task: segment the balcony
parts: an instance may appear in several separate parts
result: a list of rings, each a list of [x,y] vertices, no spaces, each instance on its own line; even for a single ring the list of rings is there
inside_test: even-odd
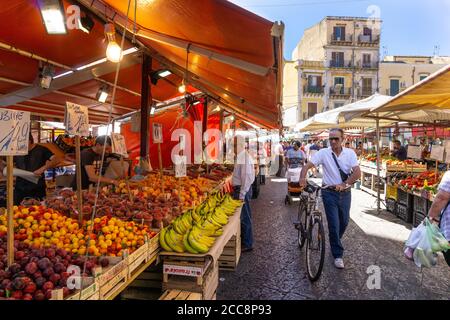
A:
[[[353,35],[347,35],[339,37],[337,35],[333,34],[331,35],[330,44],[334,45],[347,46],[354,44],[353,43]]]
[[[351,61],[335,60],[331,60],[329,63],[329,67],[332,68],[352,68],[352,63]]]
[[[325,67],[324,62],[325,61],[320,61],[304,60],[300,60],[299,67],[301,68],[305,68],[318,69],[323,68]]]
[[[363,98],[372,96],[375,92],[374,88],[368,88],[370,87],[366,88],[358,89],[358,96]]]
[[[358,40],[358,44],[364,46],[374,46],[379,45],[380,37],[379,35],[359,35]]]
[[[324,90],[322,86],[310,86],[306,85],[305,87],[304,85],[303,95],[322,95],[324,92]]]
[[[377,62],[367,62],[359,61],[356,63],[356,67],[359,69],[368,69],[377,70],[379,67],[379,63]]]
[[[330,96],[342,98],[343,97],[350,96],[351,94],[351,88],[340,87],[333,87],[331,88],[330,89]]]

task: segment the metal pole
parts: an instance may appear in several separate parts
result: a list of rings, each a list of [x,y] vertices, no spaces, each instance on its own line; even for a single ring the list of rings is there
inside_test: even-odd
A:
[[[149,133],[148,135],[149,127],[149,123],[148,119],[149,113],[148,107],[152,104],[151,87],[149,83],[149,77],[151,72],[152,64],[152,58],[144,53],[143,58],[142,67],[141,90],[141,117],[140,150],[140,155],[142,159],[147,159],[149,152]]]
[[[379,215],[380,211],[380,161],[380,138],[379,123],[379,119],[376,119],[376,127],[377,143],[376,147],[377,157],[377,212]]]

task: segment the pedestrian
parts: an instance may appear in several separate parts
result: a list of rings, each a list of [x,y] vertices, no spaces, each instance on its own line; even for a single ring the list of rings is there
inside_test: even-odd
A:
[[[263,144],[264,143],[260,143],[260,145],[258,153],[259,173],[260,177],[260,183],[261,185],[265,185],[266,168],[267,164],[267,160],[268,158],[266,149]]]
[[[237,155],[232,177],[233,195],[234,199],[238,199],[244,201],[241,213],[241,237],[242,247],[241,251],[245,252],[253,250],[252,214],[251,216],[250,200],[252,196],[252,185],[255,179],[254,161],[248,152],[248,148],[247,146]]]
[[[363,145],[361,141],[359,141],[357,146],[356,151],[357,156],[361,156],[363,153]]]
[[[446,239],[450,242],[450,181],[450,171],[447,171],[444,175],[439,185],[439,189],[431,206],[428,212],[428,216],[431,222],[439,226],[442,233]],[[443,253],[443,254],[448,265],[450,266],[450,249]]]
[[[344,265],[343,257],[344,249],[341,240],[344,234],[349,221],[351,201],[351,185],[357,181],[360,177],[361,173],[356,155],[354,151],[350,149],[342,147],[342,143],[344,139],[344,134],[342,129],[331,129],[329,139],[331,147],[319,151],[314,155],[309,163],[303,167],[300,178],[300,186],[306,186],[306,177],[308,170],[319,165],[323,165],[323,186],[330,187],[322,190],[322,197],[325,211],[328,223],[329,237],[332,254],[334,258],[334,264],[336,268],[343,269]]]
[[[306,156],[304,152],[300,149],[301,145],[300,141],[295,141],[293,144],[293,148],[287,151],[286,156],[286,160],[287,168],[293,169],[301,167],[305,164],[306,160]]]
[[[394,146],[393,147],[392,156],[396,157],[398,160],[403,161],[407,159],[407,151],[405,147],[400,144],[402,143],[398,140],[394,140],[393,142]]]
[[[282,146],[281,142],[278,142],[274,149],[275,162],[275,164],[277,159],[278,161],[278,169],[276,173],[277,178],[278,177],[281,177],[283,167],[284,155],[283,144]]]
[[[319,147],[318,141],[314,141],[314,143],[310,146],[309,151],[308,162],[310,162],[313,156],[320,150],[320,145]],[[314,167],[310,170],[312,171],[312,175],[314,178],[318,178],[317,177],[318,168]]]
[[[30,132],[29,137],[29,141],[28,154],[21,156],[14,156],[14,162],[16,168],[32,172],[38,179],[37,183],[34,183],[20,177],[16,177],[16,181],[14,191],[14,204],[19,205],[26,198],[30,198],[42,200],[46,197],[45,171],[56,166],[61,160],[52,153],[47,147],[34,143],[34,139]]]

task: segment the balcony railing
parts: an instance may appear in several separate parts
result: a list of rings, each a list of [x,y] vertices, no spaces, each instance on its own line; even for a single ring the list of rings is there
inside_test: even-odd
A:
[[[374,94],[375,92],[374,93],[374,88],[363,88],[359,90],[359,95],[362,97],[368,97]]]
[[[358,39],[358,43],[363,44],[378,44],[380,39],[379,35],[359,35]]]
[[[331,87],[330,90],[330,95],[335,96],[347,96],[351,95],[351,88],[347,88],[343,87],[339,88],[340,87]]]
[[[324,92],[324,91],[323,87],[319,86],[305,86],[304,89],[304,93],[315,94],[323,94]]]
[[[299,66],[301,67],[308,68],[321,68],[325,67],[324,61],[320,61],[304,60],[300,60]]]
[[[379,65],[379,63],[377,62],[367,62],[359,61],[355,63],[358,68],[367,69],[378,69]]]
[[[340,36],[340,37],[335,34],[332,34],[331,37],[331,43],[339,44],[342,45],[349,44],[353,42],[353,35],[348,35]]]
[[[352,62],[350,61],[335,60],[331,60],[329,63],[329,67],[334,68],[352,68]]]

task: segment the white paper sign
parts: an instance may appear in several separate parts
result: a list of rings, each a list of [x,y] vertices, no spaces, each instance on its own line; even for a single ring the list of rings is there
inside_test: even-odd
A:
[[[85,106],[78,105],[70,102],[66,102],[65,122],[66,132],[70,135],[89,136],[89,125],[88,108]]]
[[[121,155],[125,157],[128,157],[128,154],[124,136],[120,134],[114,133],[112,133],[112,149],[113,153]]]
[[[442,146],[437,145],[433,145],[432,147],[431,154],[430,158],[439,161],[443,161],[444,156],[444,152],[445,148]]]
[[[187,172],[186,167],[187,157],[185,156],[176,155],[174,156],[175,164],[175,178],[184,177],[187,175],[186,170]]]
[[[194,277],[201,276],[203,272],[203,268],[198,267],[188,266],[170,265],[164,264],[163,273],[169,274],[180,275],[189,276]]]
[[[153,142],[156,143],[163,143],[162,126],[162,124],[158,123],[153,123],[152,128],[153,126]]]
[[[18,111],[3,109],[0,112],[0,156],[23,155],[28,154],[28,146],[30,127],[30,112]]]
[[[409,145],[408,144],[407,152],[407,156],[408,158],[417,159],[421,159],[422,155],[422,153],[421,146]]]

